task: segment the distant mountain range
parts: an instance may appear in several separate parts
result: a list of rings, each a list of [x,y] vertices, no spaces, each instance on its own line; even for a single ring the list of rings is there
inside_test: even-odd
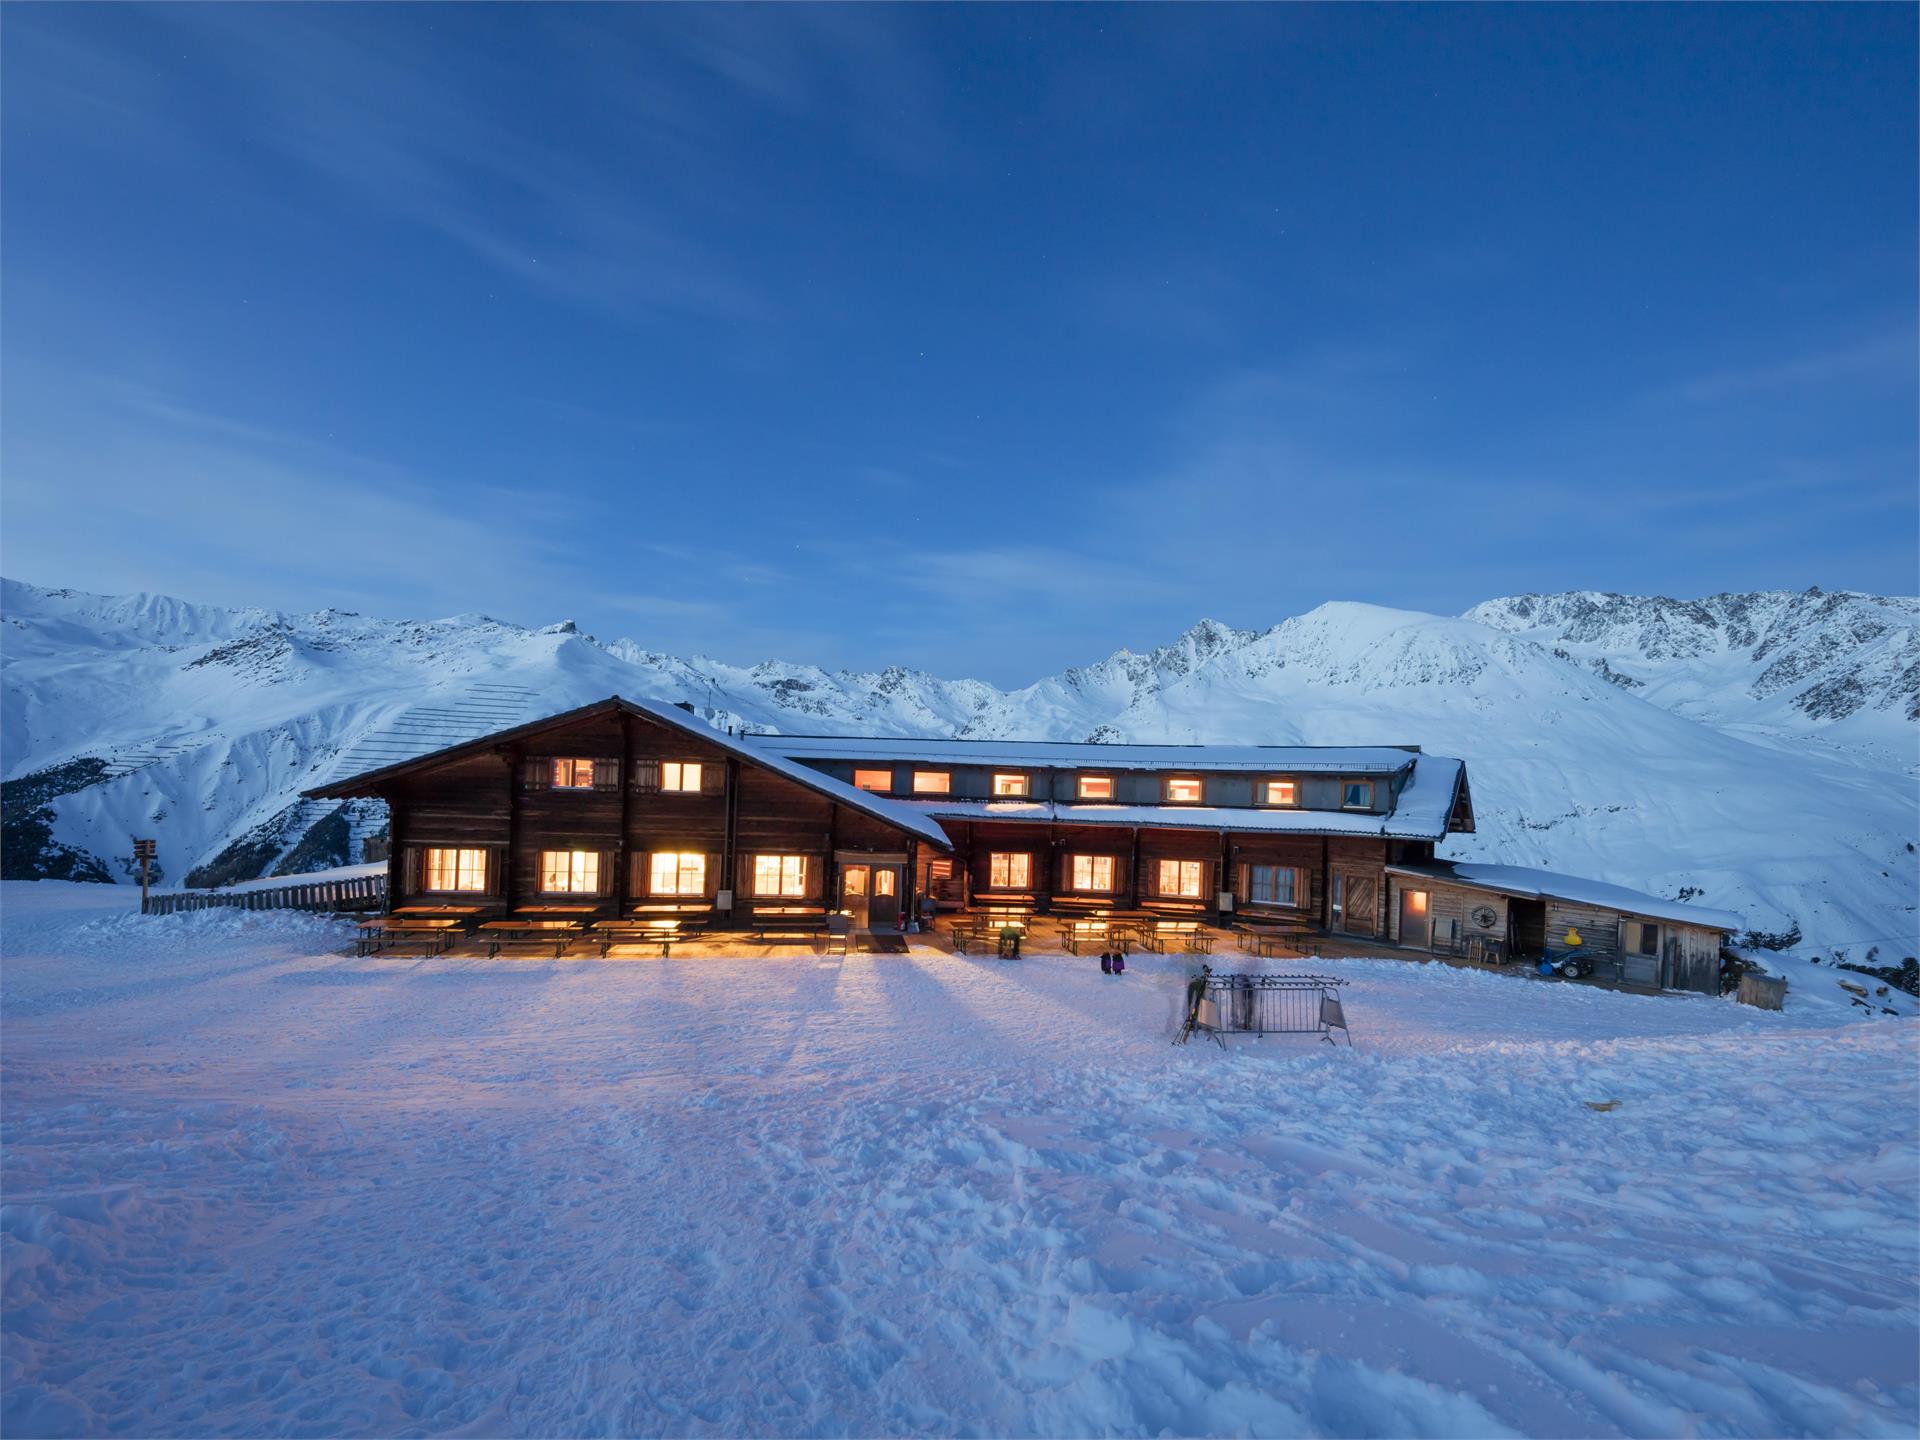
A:
[[[1684,600],[1587,592],[1494,598],[1455,618],[1335,602],[1258,632],[1205,621],[1146,655],[1124,651],[1014,690],[897,667],[867,674],[773,661],[746,668],[592,639],[568,623],[533,630],[478,616],[396,622],[331,610],[305,615],[220,608],[149,595],[106,597],[0,581],[0,745],[5,746],[6,875],[127,879],[130,835],[154,835],[169,879],[205,883],[347,862],[385,821],[374,803],[342,807],[298,800],[308,785],[617,693],[685,703],[714,725],[788,732],[1095,740],[1415,744],[1468,760],[1481,831],[1448,843],[1447,854],[1556,868],[1739,910],[1764,931],[1801,930],[1808,945],[1913,954],[1920,910],[1914,848],[1920,841],[1920,600],[1845,592],[1762,592]]]

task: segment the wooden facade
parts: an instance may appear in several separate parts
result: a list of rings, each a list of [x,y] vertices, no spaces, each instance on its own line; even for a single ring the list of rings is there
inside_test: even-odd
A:
[[[1445,948],[1454,937],[1499,941],[1520,959],[1537,959],[1547,948],[1559,949],[1569,929],[1581,936],[1581,949],[1596,960],[1596,974],[1628,984],[1717,994],[1726,928],[1675,918],[1671,912],[1656,915],[1640,913],[1621,906],[1540,893],[1507,893],[1485,883],[1460,884],[1429,874],[1391,874],[1386,936],[1393,943],[1419,949]],[[1402,904],[1408,895],[1426,897],[1423,903]]]
[[[1358,937],[1385,938],[1390,932],[1388,865],[1431,860],[1433,839],[1350,833],[1356,822],[1382,826],[1412,774],[1416,750],[1353,751],[1363,779],[1336,768],[1291,780],[1286,806],[1264,805],[1269,781],[1256,774],[1211,772],[1203,755],[1117,769],[1099,813],[1038,800],[1041,793],[1077,799],[1077,776],[1088,767],[1023,767],[1014,813],[952,815],[915,793],[925,766],[862,767],[857,758],[792,760],[765,744],[718,733],[673,709],[614,699],[328,786],[317,797],[378,796],[390,809],[389,893],[392,906],[457,901],[502,913],[558,902],[613,912],[700,911],[720,926],[753,924],[764,913],[855,909],[862,922],[895,924],[916,914],[923,894],[947,910],[1011,905],[1056,915],[1128,909],[1217,922],[1266,916]],[[939,771],[941,785],[986,796],[1012,771],[987,761]],[[1443,794],[1442,825],[1470,828],[1461,770],[1453,799]],[[1024,802],[1046,805],[1045,819],[1017,813]],[[1278,829],[1268,810],[1289,812]]]

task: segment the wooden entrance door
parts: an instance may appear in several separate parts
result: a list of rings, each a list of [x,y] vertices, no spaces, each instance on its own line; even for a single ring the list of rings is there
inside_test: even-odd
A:
[[[1402,889],[1400,893],[1399,920],[1399,945],[1415,948],[1428,948],[1430,944],[1430,892],[1422,890]]]
[[[872,866],[868,928],[897,928],[899,924],[903,867],[888,865]]]
[[[1368,936],[1376,935],[1377,879],[1371,875],[1335,870],[1332,881],[1333,889],[1334,928],[1343,933]]]
[[[841,868],[839,908],[849,914],[854,928],[863,929],[870,928],[869,920],[872,867],[862,864],[843,864]]]

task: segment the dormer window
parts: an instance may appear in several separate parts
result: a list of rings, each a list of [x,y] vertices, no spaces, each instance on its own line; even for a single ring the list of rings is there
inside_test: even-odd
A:
[[[1166,780],[1165,791],[1166,801],[1171,804],[1199,804],[1203,796],[1203,781],[1197,777],[1174,777]]]
[[[590,758],[556,758],[551,763],[551,787],[557,789],[593,789],[595,761]]]
[[[1271,806],[1288,807],[1296,807],[1300,804],[1298,782],[1292,779],[1270,779],[1264,783],[1262,794],[1264,804]]]
[[[1371,810],[1374,806],[1374,783],[1369,780],[1348,780],[1343,785],[1343,808],[1352,809]]]
[[[1027,797],[1030,793],[1030,778],[1025,772],[997,772],[992,775],[991,792],[995,798],[1014,798]]]
[[[912,789],[914,794],[937,795],[948,795],[951,791],[951,772],[915,770],[912,777]]]
[[[1111,801],[1115,795],[1114,782],[1112,776],[1096,775],[1080,775],[1077,779],[1077,799],[1084,801]]]
[[[665,761],[660,765],[660,789],[664,792],[698,793],[702,788],[703,766],[701,762],[685,762]]]
[[[892,771],[885,769],[858,769],[854,770],[853,783],[856,788],[870,792],[887,793],[891,791],[893,786]]]

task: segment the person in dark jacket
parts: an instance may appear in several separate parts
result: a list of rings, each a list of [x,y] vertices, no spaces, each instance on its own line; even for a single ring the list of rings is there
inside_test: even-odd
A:
[[[1112,957],[1110,953],[1106,951],[1102,951],[1099,957],[1101,970],[1103,974],[1112,974]]]
[[[1115,975],[1123,974],[1125,970],[1125,962],[1124,951],[1115,951],[1112,956],[1111,965],[1111,973]]]

